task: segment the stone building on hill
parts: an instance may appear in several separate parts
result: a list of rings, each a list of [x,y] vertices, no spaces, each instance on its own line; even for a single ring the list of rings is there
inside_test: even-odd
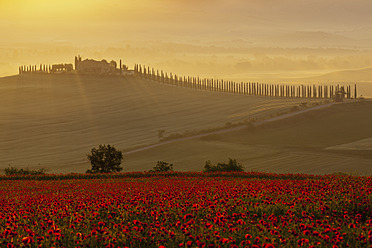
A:
[[[48,71],[51,73],[55,73],[72,72],[73,70],[73,65],[71,64],[53,64],[51,69]]]
[[[76,57],[75,58],[75,69],[78,73],[82,74],[97,75],[104,75],[117,74],[118,70],[116,61],[111,61],[110,63],[105,60],[97,61],[92,59],[88,59],[82,60],[80,56]]]

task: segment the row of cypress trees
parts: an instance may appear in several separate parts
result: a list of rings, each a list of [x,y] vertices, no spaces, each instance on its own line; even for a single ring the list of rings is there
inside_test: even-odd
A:
[[[238,94],[273,97],[304,98],[334,98],[337,93],[348,99],[357,98],[357,91],[356,84],[352,95],[352,88],[350,85],[346,86],[334,85],[316,85],[274,84],[266,84],[254,82],[244,83],[245,82],[237,83],[232,81],[228,81],[195,77],[178,76],[178,75],[161,71],[148,67],[136,64],[134,68],[134,75],[140,78],[180,87],[191,88],[200,90],[215,91]]]

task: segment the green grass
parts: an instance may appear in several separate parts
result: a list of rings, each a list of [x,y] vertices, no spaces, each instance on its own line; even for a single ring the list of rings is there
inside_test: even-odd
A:
[[[156,83],[129,78],[68,75],[24,75],[0,78],[0,170],[10,166],[33,169],[46,168],[51,173],[85,172],[90,166],[85,156],[92,148],[102,144],[110,144],[121,150],[127,150],[131,148],[159,142],[158,130],[165,130],[164,136],[182,134],[186,132],[197,133],[201,131],[225,126],[227,122],[234,124],[256,118],[260,119],[286,111],[303,102],[319,102],[319,100],[253,97],[195,90],[169,86]],[[128,163],[128,170],[146,170],[153,167],[156,162],[164,159],[158,158],[154,163],[134,166]],[[173,154],[180,159],[185,153]],[[194,148],[186,146],[186,150]],[[199,163],[204,164],[203,158]]]

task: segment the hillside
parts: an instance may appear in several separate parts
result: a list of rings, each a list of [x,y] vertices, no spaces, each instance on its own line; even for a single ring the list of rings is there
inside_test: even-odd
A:
[[[158,143],[158,130],[165,130],[165,137],[172,134],[225,126],[227,122],[234,123],[243,122],[253,118],[264,118],[279,112],[286,111],[290,108],[301,103],[304,99],[290,99],[255,97],[203,91],[174,87],[132,78],[82,76],[75,75],[25,75],[0,78],[0,170],[10,166],[35,168],[42,167],[47,168],[51,172],[61,173],[72,172],[85,172],[89,167],[86,156],[90,149],[101,144],[110,144],[121,150],[127,150],[134,147]],[[131,170],[142,170],[148,167],[137,163]],[[183,156],[176,152],[173,156]],[[308,103],[319,100],[307,100]]]
[[[372,82],[372,67],[360,69],[353,70],[349,70],[339,71],[333,72],[318,76],[307,78],[307,79],[312,81],[333,82]]]
[[[348,85],[352,85],[356,84],[358,89],[358,96],[363,96],[367,98],[372,98],[372,67],[368,67],[366,68],[350,70],[343,70],[326,73],[314,72],[314,76],[304,77],[299,78],[297,77],[289,78],[284,75],[278,75],[279,79],[275,79],[274,81],[285,82],[291,82],[307,84],[338,84],[346,86]],[[266,81],[270,82],[274,80],[270,79]]]
[[[214,163],[225,161],[229,158],[234,158],[245,166],[246,171],[260,171],[280,173],[295,173],[328,174],[340,172],[349,174],[372,175],[372,153],[371,146],[372,128],[371,101],[353,103],[337,104],[327,108],[312,111],[257,127],[224,134],[217,134],[193,140],[182,141],[127,155],[126,170],[130,171],[140,165],[149,170],[158,160],[164,160],[174,164],[176,170],[192,171],[202,170],[206,161],[210,160]]]

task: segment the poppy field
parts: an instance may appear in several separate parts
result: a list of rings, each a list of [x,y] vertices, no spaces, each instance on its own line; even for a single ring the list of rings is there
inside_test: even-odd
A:
[[[151,176],[122,176],[85,179],[78,178],[64,179],[57,176],[42,180],[34,178],[10,180],[2,178],[0,182],[0,247],[7,247],[372,247],[372,177],[284,175],[238,173],[207,175],[203,173],[152,173]]]

